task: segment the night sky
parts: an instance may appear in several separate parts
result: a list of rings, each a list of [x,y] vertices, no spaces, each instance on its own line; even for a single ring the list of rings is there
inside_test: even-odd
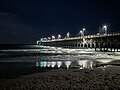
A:
[[[0,44],[35,44],[37,39],[39,39],[42,37],[46,37],[54,35],[56,36],[60,33],[63,38],[65,37],[67,32],[70,32],[71,37],[76,36],[79,31],[83,28],[85,27],[86,29],[86,34],[92,34],[97,33],[99,28],[102,24],[106,24],[110,27],[108,27],[109,32],[118,31],[120,31],[120,5],[119,0],[0,0]]]

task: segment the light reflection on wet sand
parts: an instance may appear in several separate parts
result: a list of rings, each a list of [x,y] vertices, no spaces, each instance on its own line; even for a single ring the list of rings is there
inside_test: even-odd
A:
[[[39,67],[40,62],[43,62],[43,66],[44,68],[46,67],[50,67],[55,68],[55,67],[59,68],[63,67],[68,68],[66,69],[78,67],[80,69],[87,69],[85,68],[93,70],[94,68],[98,66],[103,65],[103,66],[110,63],[111,66],[112,62],[119,61],[116,63],[120,64],[119,59],[120,61],[120,52],[96,52],[92,49],[70,49],[60,48],[50,47],[46,49],[27,49],[23,50],[25,49],[20,50],[16,49],[12,50],[4,50],[0,51],[5,53],[1,53],[1,54],[3,58],[0,57],[0,62],[36,62],[36,67]],[[24,55],[24,53],[27,53],[27,55]],[[11,55],[6,55],[9,53]],[[35,56],[34,53],[37,53]],[[13,54],[16,54],[16,56],[14,55]],[[12,55],[11,53],[9,52],[12,52]],[[76,63],[76,64],[74,63],[75,61]],[[12,56],[14,57],[11,57]]]

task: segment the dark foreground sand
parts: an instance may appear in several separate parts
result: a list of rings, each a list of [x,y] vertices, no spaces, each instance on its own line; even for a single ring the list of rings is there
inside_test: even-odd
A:
[[[1,79],[0,82],[0,90],[104,90],[120,90],[120,68],[114,67],[115,68],[111,67],[112,68],[107,68],[105,71],[101,69],[96,69],[92,71],[88,70],[78,70],[74,69],[70,70],[63,69],[48,71],[50,72],[38,73],[34,73],[30,75],[25,75],[17,78],[7,79]]]

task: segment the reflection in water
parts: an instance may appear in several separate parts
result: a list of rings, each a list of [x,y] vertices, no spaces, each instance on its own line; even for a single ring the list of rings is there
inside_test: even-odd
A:
[[[93,61],[87,60],[80,60],[79,59],[78,64],[80,67],[80,69],[86,69],[84,68],[91,69],[93,70]],[[95,66],[95,63],[94,64]]]
[[[48,61],[47,63],[47,67],[50,67],[51,66],[51,62]]]
[[[62,64],[62,61],[57,61],[57,67],[60,68]]]
[[[71,65],[71,61],[65,61],[65,64],[67,67],[68,70],[70,65]]]
[[[111,59],[100,59],[96,60],[96,61],[106,64],[110,62],[115,61]]]
[[[92,49],[70,49],[60,48],[48,47],[44,49],[24,49],[5,50],[0,50],[0,62],[35,62],[35,66],[38,67],[42,67],[46,68],[47,67],[58,68],[67,67],[67,69],[74,67],[77,67],[81,69],[93,69],[93,66],[95,69],[95,67],[107,65],[115,62],[116,64],[120,63],[120,52],[96,52]],[[44,51],[48,51],[45,53],[40,53],[41,50]],[[62,53],[62,54],[59,52],[57,51],[61,51]],[[116,62],[114,61],[119,60]]]
[[[42,62],[44,63],[44,67],[48,66],[47,65],[47,62],[46,61]]]
[[[74,67],[78,66],[76,67],[78,67],[79,64],[79,68],[82,69],[92,69],[93,71],[93,66],[95,66],[95,62],[94,62],[91,60],[92,61],[88,60],[79,60],[78,59],[77,64],[73,64],[75,63],[71,61],[63,61],[65,62],[61,61],[42,61],[40,62],[40,67],[45,67],[43,68],[48,67],[56,68],[55,67],[55,66],[59,68],[62,66],[62,62],[63,64],[64,62],[63,67],[65,67],[68,69]],[[39,62],[36,62],[36,67],[38,67],[39,66]],[[65,65],[66,66],[64,66],[64,65]]]
[[[36,67],[40,66],[39,65],[39,62],[36,62]]]
[[[51,65],[52,68],[55,67],[56,63],[57,62],[53,61],[52,60]]]

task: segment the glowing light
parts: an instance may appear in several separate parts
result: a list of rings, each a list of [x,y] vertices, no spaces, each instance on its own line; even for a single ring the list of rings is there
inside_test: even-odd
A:
[[[40,66],[39,65],[39,62],[36,62],[36,67]]]
[[[103,25],[103,30],[105,30],[105,34],[107,34],[107,25]]]
[[[50,67],[51,66],[51,62],[47,62],[47,67]]]
[[[82,68],[85,68],[87,65],[88,60],[80,60],[79,62],[78,60],[78,65],[82,66]]]
[[[57,62],[57,67],[60,68],[62,64],[62,62],[60,61]]]
[[[47,38],[44,38],[44,40],[47,40]]]
[[[70,33],[68,31],[67,36],[68,39],[70,34]]]
[[[103,28],[105,30],[107,30],[107,25],[104,25]]]
[[[43,53],[43,50],[40,50],[40,53]]]
[[[56,62],[53,62],[52,60],[51,65],[52,69],[54,66],[55,68]]]
[[[85,60],[79,60],[78,63],[79,66],[80,64],[80,69],[84,69],[85,68],[89,69],[93,69],[93,61]]]
[[[48,41],[49,40],[52,38],[48,37]]]
[[[80,31],[81,35],[83,32],[84,31]]]
[[[86,29],[84,27],[82,30],[81,29],[79,33],[82,35],[80,36],[84,36],[85,32]]]
[[[103,63],[109,63],[113,61],[113,59],[97,59],[99,60],[95,60],[100,62]]]
[[[87,29],[83,28],[83,32],[84,31]]]
[[[42,41],[43,41],[43,38],[39,39]]]
[[[39,44],[38,40],[36,43]]]
[[[52,36],[52,40],[55,39],[55,36]]]
[[[70,65],[71,65],[71,61],[65,61],[65,64],[67,67],[68,70]]]
[[[81,37],[83,35],[83,31],[80,31]]]
[[[61,35],[59,33],[58,35],[58,39],[61,39]]]
[[[44,67],[48,66],[47,65],[47,62],[44,61],[43,64],[44,62]]]
[[[44,65],[44,63],[42,62],[40,62],[40,67],[43,67]]]

